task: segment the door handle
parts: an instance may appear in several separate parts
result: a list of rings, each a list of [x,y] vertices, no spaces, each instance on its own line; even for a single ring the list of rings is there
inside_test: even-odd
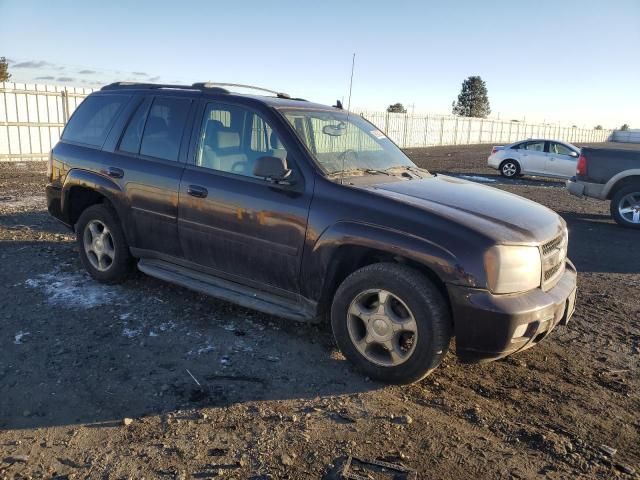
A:
[[[187,193],[192,196],[195,197],[199,198],[203,198],[207,197],[208,193],[207,189],[201,186],[195,185],[189,185],[187,189]]]
[[[109,167],[101,171],[102,173],[107,175],[113,178],[123,178],[124,174],[124,172],[122,169],[114,167]]]

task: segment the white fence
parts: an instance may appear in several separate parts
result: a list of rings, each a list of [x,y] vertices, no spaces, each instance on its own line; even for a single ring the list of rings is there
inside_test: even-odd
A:
[[[396,113],[362,111],[361,114],[383,131],[400,146],[404,148],[444,145],[458,145],[488,143],[493,144],[508,144],[525,138],[547,138],[567,141],[572,143],[591,142],[606,142],[610,137],[612,130],[585,129],[555,124],[539,124],[500,120],[438,115],[415,115]]]
[[[50,150],[59,139],[64,126],[79,103],[94,90],[86,88],[74,88],[46,85],[7,83],[0,83],[0,161],[43,160],[47,158]]]
[[[457,145],[483,143],[504,144],[527,138],[551,138],[573,142],[604,142],[610,137],[612,130],[583,129],[558,125],[525,123],[521,122],[436,115],[415,115],[395,113],[362,111],[358,113],[369,120],[403,148],[443,145]],[[0,82],[0,161],[44,160],[61,135],[62,129],[77,106],[93,89]]]
[[[640,143],[640,129],[630,129],[628,130],[618,130],[614,131],[612,137],[612,141],[616,142],[629,143]]]

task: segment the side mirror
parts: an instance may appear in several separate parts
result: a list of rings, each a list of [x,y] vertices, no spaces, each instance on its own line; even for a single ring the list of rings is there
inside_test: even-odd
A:
[[[262,177],[269,182],[281,185],[292,185],[293,182],[288,178],[291,176],[292,171],[286,167],[286,160],[282,158],[271,156],[264,156],[258,158],[254,164],[253,175],[257,177]]]
[[[580,156],[579,155],[577,152],[573,151],[571,151],[569,155],[572,157],[576,158]]]

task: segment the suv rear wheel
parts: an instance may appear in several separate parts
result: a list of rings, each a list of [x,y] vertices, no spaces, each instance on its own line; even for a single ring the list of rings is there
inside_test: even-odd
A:
[[[622,188],[613,195],[610,206],[611,215],[619,225],[630,228],[640,229],[640,184],[634,184]]]
[[[451,335],[451,319],[444,299],[436,287],[419,272],[407,266],[390,263],[378,263],[358,270],[345,279],[336,292],[332,305],[331,320],[335,340],[343,354],[360,370],[371,378],[391,383],[410,383],[422,379],[438,366],[447,351]]]
[[[132,259],[120,224],[114,211],[109,205],[99,204],[86,208],[80,216],[76,225],[76,236],[81,260],[85,268],[93,278],[101,282],[111,284],[122,282],[131,271]]]

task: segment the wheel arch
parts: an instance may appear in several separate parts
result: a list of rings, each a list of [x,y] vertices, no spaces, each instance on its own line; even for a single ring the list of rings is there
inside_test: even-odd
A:
[[[640,169],[637,169],[630,172],[622,172],[611,179],[608,183],[609,186],[605,185],[605,192],[606,199],[611,200],[617,191],[630,185],[637,184],[640,188]]]
[[[329,311],[334,293],[347,276],[360,268],[376,263],[388,262],[407,265],[419,271],[435,285],[449,304],[449,298],[446,286],[447,282],[469,284],[474,282],[470,275],[462,270],[454,254],[446,249],[422,239],[391,230],[375,226],[344,222],[336,225],[324,233],[316,244],[310,257],[317,260],[303,268],[303,283],[309,290],[305,295],[318,302],[318,314],[323,315]]]
[[[118,185],[109,179],[96,173],[84,170],[75,169],[70,171],[65,180],[61,194],[61,212],[66,222],[74,227],[78,219],[84,210],[89,207],[96,204],[105,203],[111,206],[115,213],[118,220],[122,223],[123,214],[122,203],[122,190]],[[122,226],[127,237],[127,229]]]

